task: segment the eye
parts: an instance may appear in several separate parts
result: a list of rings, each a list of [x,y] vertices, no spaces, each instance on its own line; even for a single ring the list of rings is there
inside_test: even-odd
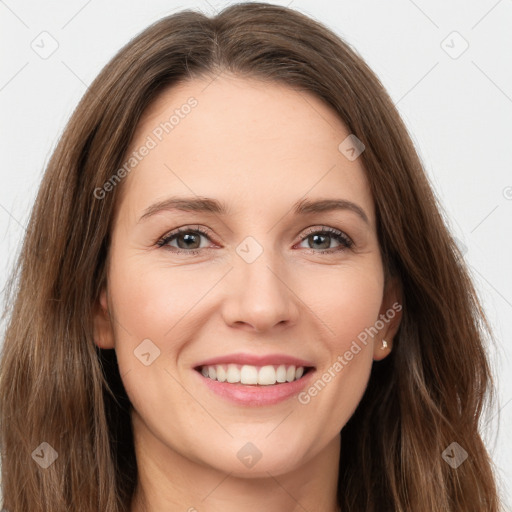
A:
[[[313,252],[330,253],[347,250],[353,246],[353,241],[343,232],[333,228],[323,226],[321,229],[313,228],[306,233],[301,240],[303,242],[308,241],[309,249],[321,249],[321,251],[317,251],[313,250]],[[339,246],[332,248],[330,247],[332,240],[338,242]]]
[[[205,247],[201,247],[201,236],[211,241],[210,238],[205,230],[198,226],[193,229],[189,228],[179,228],[166,235],[157,242],[157,246],[162,247],[170,248],[173,252],[178,253],[197,254]],[[177,247],[170,244],[176,241]]]
[[[211,239],[208,232],[200,226],[196,226],[193,228],[189,227],[179,228],[167,234],[158,241],[156,245],[171,251],[177,254],[183,254],[194,255],[209,247],[201,246],[201,236],[211,242]],[[323,226],[309,229],[301,239],[301,243],[309,240],[308,247],[309,252],[324,254],[334,253],[350,249],[353,245],[353,241],[343,232],[333,228]],[[334,240],[339,245],[334,248],[330,247]]]

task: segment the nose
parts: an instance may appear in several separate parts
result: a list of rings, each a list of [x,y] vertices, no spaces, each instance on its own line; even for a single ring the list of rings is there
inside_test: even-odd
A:
[[[264,332],[279,326],[290,326],[295,324],[299,316],[299,307],[300,301],[293,291],[289,270],[286,269],[283,262],[278,255],[269,250],[264,250],[256,260],[250,263],[236,256],[234,267],[227,277],[225,285],[227,288],[226,299],[223,303],[222,311],[225,322],[232,327],[242,328],[255,332]]]

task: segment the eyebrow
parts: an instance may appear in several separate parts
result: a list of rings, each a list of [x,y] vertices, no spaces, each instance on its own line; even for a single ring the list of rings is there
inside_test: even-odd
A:
[[[220,215],[228,215],[230,211],[226,204],[222,201],[214,199],[202,197],[172,197],[156,203],[148,207],[138,221],[138,223],[162,211],[171,211],[175,210],[189,212],[195,212],[210,213]],[[342,199],[323,199],[312,201],[308,199],[303,199],[295,203],[291,209],[295,215],[305,215],[313,213],[341,210],[348,210],[357,214],[365,223],[369,224],[369,220],[364,210],[356,204],[350,201]]]

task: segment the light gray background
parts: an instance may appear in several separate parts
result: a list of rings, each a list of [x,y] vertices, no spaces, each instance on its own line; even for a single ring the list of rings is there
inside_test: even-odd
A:
[[[487,312],[495,330],[496,344],[490,350],[499,390],[499,412],[488,418],[483,434],[497,467],[504,499],[509,509],[512,502],[512,442],[509,436],[512,429],[512,276],[509,268],[512,257],[512,59],[512,0],[454,1],[450,2],[418,0],[365,1],[287,0],[272,3],[291,6],[323,22],[353,45],[377,74],[395,102],[410,131],[436,191],[443,203],[451,230],[459,240]],[[0,290],[4,287],[6,277],[20,244],[43,170],[68,118],[89,84],[118,49],[142,29],[163,16],[185,8],[197,8],[212,15],[230,2],[200,0],[186,2],[151,0],[142,2],[114,0],[22,1],[0,0],[0,106],[1,110],[0,211]],[[44,54],[58,44],[58,48],[49,56]]]

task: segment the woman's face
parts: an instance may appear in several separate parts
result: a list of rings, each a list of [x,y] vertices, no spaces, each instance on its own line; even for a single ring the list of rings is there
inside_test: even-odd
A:
[[[312,95],[279,85],[223,75],[212,81],[195,79],[165,91],[142,117],[128,153],[122,190],[113,226],[107,285],[99,300],[109,317],[99,309],[95,316],[96,342],[101,348],[115,348],[124,385],[133,406],[135,437],[162,461],[171,454],[228,473],[250,476],[285,473],[336,446],[339,432],[356,409],[367,384],[373,360],[387,356],[398,325],[396,286],[384,287],[384,276],[377,238],[374,206],[361,161],[344,125],[330,108]],[[389,342],[387,350],[380,350],[382,338]]]

